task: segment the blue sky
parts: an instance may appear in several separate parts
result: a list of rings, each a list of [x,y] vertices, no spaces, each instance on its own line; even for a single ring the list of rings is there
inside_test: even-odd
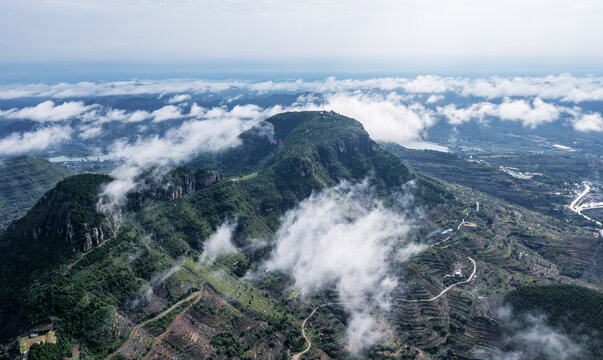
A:
[[[149,71],[160,73],[161,66],[168,66],[172,75],[183,75],[172,69],[179,66],[186,72],[210,73],[221,69],[226,73],[254,69],[269,73],[273,67],[285,72],[293,70],[300,72],[335,71],[396,72],[406,69],[408,73],[433,71],[441,73],[470,70],[490,72],[494,70],[557,72],[600,72],[603,56],[603,2],[596,0],[424,0],[420,1],[390,0],[359,1],[355,0],[229,0],[217,1],[195,0],[0,0],[0,56],[4,81],[18,70],[14,63],[29,72],[42,62],[49,69],[57,69],[58,64],[114,64],[115,70],[124,64],[148,64]]]

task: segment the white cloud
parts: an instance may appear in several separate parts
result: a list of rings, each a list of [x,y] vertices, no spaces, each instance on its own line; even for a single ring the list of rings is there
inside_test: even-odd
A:
[[[47,97],[58,98],[79,97],[102,96],[136,95],[155,94],[164,94],[185,92],[202,93],[223,91],[238,86],[239,82],[217,82],[198,80],[132,80],[130,81],[100,82],[60,83],[51,85],[45,84],[11,85],[4,85],[0,86],[0,99],[11,99],[25,97]]]
[[[449,90],[449,79],[444,79],[438,76],[434,75],[423,75],[415,77],[416,78],[405,83],[403,87],[407,92],[416,93],[441,93]]]
[[[19,109],[14,108],[9,110],[1,111],[0,109],[0,116],[12,119],[28,119],[40,122],[67,120],[82,114],[94,108],[94,105],[89,106],[85,106],[83,102],[65,102],[61,105],[57,105],[52,101],[48,100],[33,107],[27,107]]]
[[[54,127],[43,128],[32,132],[14,133],[4,138],[0,139],[0,154],[6,155],[15,154],[47,149],[49,147],[61,143],[70,139],[72,130],[69,126],[60,127],[56,126]]]
[[[599,132],[603,132],[603,119],[600,113],[593,113],[591,114],[586,114],[578,116],[573,123],[574,129],[584,132],[592,131]]]
[[[104,115],[97,113],[99,112],[94,112],[86,119],[89,120],[99,122],[101,123],[110,121],[131,122],[139,122],[150,118],[154,115],[146,111],[142,110],[138,110],[131,112],[127,112],[126,110],[118,109],[108,109]]]
[[[152,116],[149,112],[142,110],[137,110],[129,114],[127,118],[127,122],[139,122],[147,119],[151,117]]]
[[[406,98],[393,92],[386,95],[376,94],[366,94],[358,92],[351,93],[342,92],[325,94],[321,105],[316,105],[317,99],[302,96],[292,108],[296,110],[330,110],[355,119],[362,124],[373,140],[402,143],[419,138],[422,131],[434,124],[436,119],[431,116],[429,111],[420,104],[415,103],[407,105],[403,103]]]
[[[374,199],[372,191],[366,182],[356,185],[345,183],[312,195],[283,216],[280,227],[276,235],[276,245],[266,266],[272,269],[285,271],[293,277],[297,289],[304,297],[324,288],[336,289],[342,304],[350,314],[350,325],[347,330],[348,348],[355,353],[383,337],[382,324],[368,313],[372,310],[387,311],[391,292],[397,286],[398,280],[390,274],[391,256],[395,247],[404,247],[404,237],[412,226],[408,216],[393,211]],[[417,252],[423,248],[412,248]]]
[[[431,104],[436,102],[442,100],[444,97],[440,95],[430,95],[426,101],[427,104]]]
[[[570,74],[563,74],[557,76],[553,75],[542,77],[516,77],[512,78],[496,77],[492,77],[488,79],[463,80],[457,90],[458,93],[464,96],[474,96],[490,98],[491,99],[518,96],[524,97],[531,96],[546,99],[557,99],[570,102],[580,102],[590,100],[603,100],[603,77],[575,77]]]
[[[550,326],[545,316],[529,314],[517,315],[510,307],[503,307],[494,312],[507,328],[507,333],[500,339],[505,350],[497,349],[490,353],[478,350],[476,354],[478,358],[500,360],[548,359],[555,360],[578,359],[585,358],[584,345],[573,340],[561,330]],[[595,337],[582,337],[581,342],[597,341]]]
[[[83,126],[78,130],[80,130],[79,137],[83,139],[88,139],[99,136],[102,132],[102,127],[100,126]]]
[[[205,113],[205,109],[197,104],[198,103],[193,103],[190,109],[189,116],[194,117],[200,117]]]
[[[582,350],[581,346],[572,341],[566,334],[554,329],[546,324],[544,317],[527,316],[528,325],[514,335],[514,341],[522,344],[525,348],[526,358],[532,358],[539,353],[550,359],[557,359],[559,360],[577,358]]]
[[[179,94],[181,95],[176,95],[167,100],[170,104],[179,103],[187,101],[191,99],[191,96],[188,94]]]
[[[231,111],[224,108],[214,108],[207,110],[199,107],[202,120],[191,119],[165,132],[163,136],[156,135],[147,139],[138,139],[134,144],[123,140],[117,141],[111,146],[111,157],[126,159],[130,162],[137,164],[176,162],[184,159],[200,151],[216,151],[238,145],[239,141],[238,135],[269,116],[281,112],[282,108],[279,106],[263,109],[255,105],[235,106]]]
[[[180,110],[173,106],[167,106],[158,110],[152,114],[143,110],[137,110],[129,113],[125,110],[108,108],[98,104],[86,105],[82,102],[65,102],[59,105],[55,105],[53,101],[47,100],[33,107],[15,108],[7,110],[0,110],[0,117],[12,119],[28,119],[40,122],[55,122],[69,120],[78,117],[84,122],[92,122],[101,123],[114,121],[127,122],[139,122],[150,118],[154,116],[159,121],[179,117],[176,112]]]
[[[181,109],[179,107],[172,105],[168,105],[163,107],[152,112],[153,120],[155,122],[159,122],[178,118],[182,117]]]
[[[443,107],[437,107],[438,113],[446,117],[451,124],[458,124],[472,120],[476,120],[483,121],[487,116],[497,117],[503,120],[520,121],[524,126],[534,128],[539,125],[557,120],[562,112],[571,112],[566,108],[547,103],[538,98],[532,100],[532,104],[525,100],[516,100],[506,99],[500,104],[495,104],[487,102],[481,102],[470,106],[466,108],[458,109],[453,103]]]
[[[554,105],[543,102],[541,99],[537,98],[532,101],[532,106],[526,101],[522,100],[512,101],[505,101],[498,106],[498,116],[504,120],[511,120],[520,121],[524,126],[534,128],[540,124],[553,121],[559,118],[560,110]]]
[[[236,226],[236,223],[225,222],[217,228],[215,233],[214,233],[205,241],[204,248],[200,261],[209,263],[213,263],[218,257],[236,253],[238,251],[231,241],[233,232]]]
[[[372,96],[360,94],[334,94],[327,97],[327,102],[323,107],[353,118],[361,122],[372,138],[377,141],[385,141],[401,143],[418,138],[422,131],[436,122],[424,107],[418,104],[406,105],[402,104],[400,95],[391,92],[388,96]]]

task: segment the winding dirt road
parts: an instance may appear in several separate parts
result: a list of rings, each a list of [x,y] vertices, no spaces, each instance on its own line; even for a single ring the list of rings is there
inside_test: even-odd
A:
[[[301,331],[302,335],[306,342],[306,348],[302,351],[298,353],[293,355],[291,358],[293,360],[299,360],[302,355],[309,351],[312,345],[312,344],[310,340],[307,336],[305,332],[305,327],[307,322],[314,314],[319,308],[327,305],[329,304],[321,304],[323,305],[316,306],[310,314],[303,322],[301,327]]]
[[[451,289],[456,286],[462,284],[470,282],[475,274],[477,269],[476,262],[470,257],[467,258],[472,262],[473,266],[473,270],[470,276],[466,280],[455,283],[451,285],[446,288],[439,294],[431,298],[427,299],[405,300],[407,299],[395,299],[402,302],[429,302],[437,300],[439,298]]]

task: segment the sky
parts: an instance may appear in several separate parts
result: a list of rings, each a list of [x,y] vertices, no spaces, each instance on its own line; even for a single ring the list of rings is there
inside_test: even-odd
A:
[[[495,69],[536,70],[544,68],[550,71],[599,72],[603,66],[603,2],[598,0],[424,0],[420,1],[390,0],[359,1],[355,0],[227,0],[219,1],[197,0],[0,0],[0,63],[4,63],[0,71],[25,72],[37,68],[26,64],[93,63],[167,65],[177,64],[192,71],[201,67],[213,70],[221,69],[226,73],[247,68],[270,70],[327,71],[344,70],[369,72],[406,69],[410,72],[431,70],[468,70],[490,66]],[[89,66],[88,71],[95,71],[94,66]]]

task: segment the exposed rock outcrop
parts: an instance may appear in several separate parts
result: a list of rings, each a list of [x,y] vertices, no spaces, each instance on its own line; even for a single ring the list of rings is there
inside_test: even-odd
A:
[[[128,195],[128,209],[134,210],[151,205],[157,202],[174,200],[179,198],[186,194],[191,193],[199,189],[216,183],[224,179],[221,173],[215,170],[201,169],[195,171],[185,167],[178,167],[166,174],[155,174],[151,173],[143,175],[139,181],[140,185],[138,191]]]

